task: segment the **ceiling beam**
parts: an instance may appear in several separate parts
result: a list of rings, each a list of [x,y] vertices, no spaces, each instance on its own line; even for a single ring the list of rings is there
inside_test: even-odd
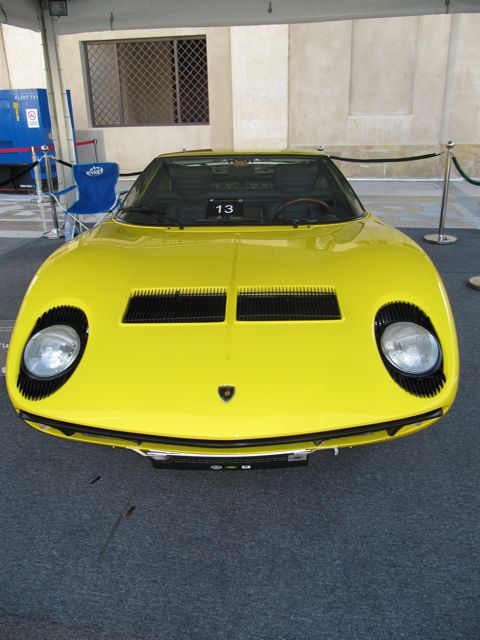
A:
[[[189,27],[302,23],[349,19],[454,13],[474,13],[480,11],[479,0],[238,0],[67,0],[68,16],[55,19],[55,30],[58,35],[73,33],[131,29]],[[0,0],[0,22],[40,31],[38,0]]]

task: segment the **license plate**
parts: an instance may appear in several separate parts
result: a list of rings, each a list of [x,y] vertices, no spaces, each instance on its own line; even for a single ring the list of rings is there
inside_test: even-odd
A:
[[[168,456],[156,456],[154,452],[149,452],[148,454],[155,468],[164,469],[170,468],[183,469],[198,469],[218,471],[242,471],[258,469],[279,468],[289,468],[303,466],[307,466],[309,457],[307,453],[294,453],[271,456],[260,456],[231,458],[213,457],[181,456],[170,455]]]
[[[241,217],[243,213],[244,202],[243,199],[209,199],[207,207],[207,218],[218,218]]]

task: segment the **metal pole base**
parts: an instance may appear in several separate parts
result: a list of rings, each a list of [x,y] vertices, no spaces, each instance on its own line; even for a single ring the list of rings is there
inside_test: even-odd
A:
[[[42,235],[47,238],[50,239],[56,239],[63,238],[64,234],[63,229],[55,229],[55,228],[48,232]]]
[[[424,236],[424,240],[430,243],[437,244],[452,244],[458,240],[455,236],[443,234],[429,234]]]
[[[471,277],[467,282],[469,286],[475,289],[480,290],[480,276],[474,276],[476,277]]]

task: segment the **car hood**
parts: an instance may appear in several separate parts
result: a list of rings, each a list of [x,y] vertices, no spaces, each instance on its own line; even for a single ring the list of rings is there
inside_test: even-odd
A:
[[[23,304],[11,342],[7,373],[8,390],[16,407],[36,415],[79,424],[137,432],[197,438],[255,438],[339,428],[413,416],[441,407],[447,410],[453,401],[457,384],[458,358],[454,325],[443,285],[429,259],[410,239],[367,215],[364,219],[341,224],[308,227],[184,229],[135,227],[110,220],[67,244],[50,257],[35,276]],[[379,355],[374,334],[374,318],[380,306],[393,301],[411,302],[421,308],[432,320],[442,345],[447,382],[441,392],[433,398],[420,398],[407,393],[388,374]],[[44,400],[26,400],[15,387],[22,350],[38,316],[54,306],[75,305],[84,310],[89,322],[88,343],[81,362],[65,385]],[[227,290],[226,321],[209,323],[125,324],[122,319],[133,291],[162,290]],[[342,319],[313,321],[278,321],[242,322],[235,320],[236,298],[239,290],[297,290],[307,287],[328,288],[336,293]],[[228,404],[220,398],[218,388],[224,385],[235,386],[235,394]]]

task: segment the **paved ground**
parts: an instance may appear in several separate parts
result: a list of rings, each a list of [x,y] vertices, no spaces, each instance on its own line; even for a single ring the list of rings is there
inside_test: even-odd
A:
[[[393,226],[410,227],[427,227],[438,228],[443,188],[443,181],[438,181],[352,180],[351,182],[364,204],[367,208]],[[465,228],[480,228],[480,188],[469,184],[462,180],[451,180],[449,188],[449,194],[446,221],[446,227]]]
[[[49,199],[45,196],[39,200],[35,194],[21,195],[10,193],[0,193],[0,238],[35,238],[49,232],[53,226],[53,215]],[[121,180],[119,184],[119,190],[128,189],[131,184],[132,180]],[[60,226],[63,221],[63,211],[56,205],[56,213]]]
[[[443,182],[434,180],[413,181],[387,180],[352,180],[351,182],[366,207],[393,226],[438,228]],[[49,201],[38,204],[36,196],[21,196],[0,194],[0,237],[20,237],[29,238],[38,237],[52,228],[52,215]],[[452,180],[449,189],[449,199],[447,213],[446,227],[465,228],[480,228],[480,188],[470,185],[462,180]],[[121,180],[120,189],[128,189],[132,182],[128,180]],[[58,218],[62,219],[62,212],[58,209]]]
[[[479,233],[477,219],[480,190],[470,193],[459,186],[459,193],[452,189],[452,206],[465,223],[453,230],[459,241],[452,246],[423,245],[437,265],[451,298],[460,339],[462,374],[459,394],[453,410],[434,428],[397,442],[316,456],[307,468],[237,473],[157,471],[147,461],[130,452],[67,442],[44,436],[22,424],[12,410],[0,375],[0,423],[2,436],[0,472],[0,640],[282,640],[477,640],[480,634],[479,594],[480,590],[480,493],[477,486],[480,445],[477,402],[480,367],[478,358],[480,294],[464,285],[468,275],[480,273]],[[0,331],[11,324],[32,274],[59,241],[18,236],[0,238]],[[428,201],[405,192],[406,209],[392,211],[403,185],[359,182],[355,185],[364,200],[374,200],[385,216],[410,216],[414,204],[419,214],[433,222],[440,197],[434,184],[421,183]],[[419,243],[426,229],[407,229]]]

